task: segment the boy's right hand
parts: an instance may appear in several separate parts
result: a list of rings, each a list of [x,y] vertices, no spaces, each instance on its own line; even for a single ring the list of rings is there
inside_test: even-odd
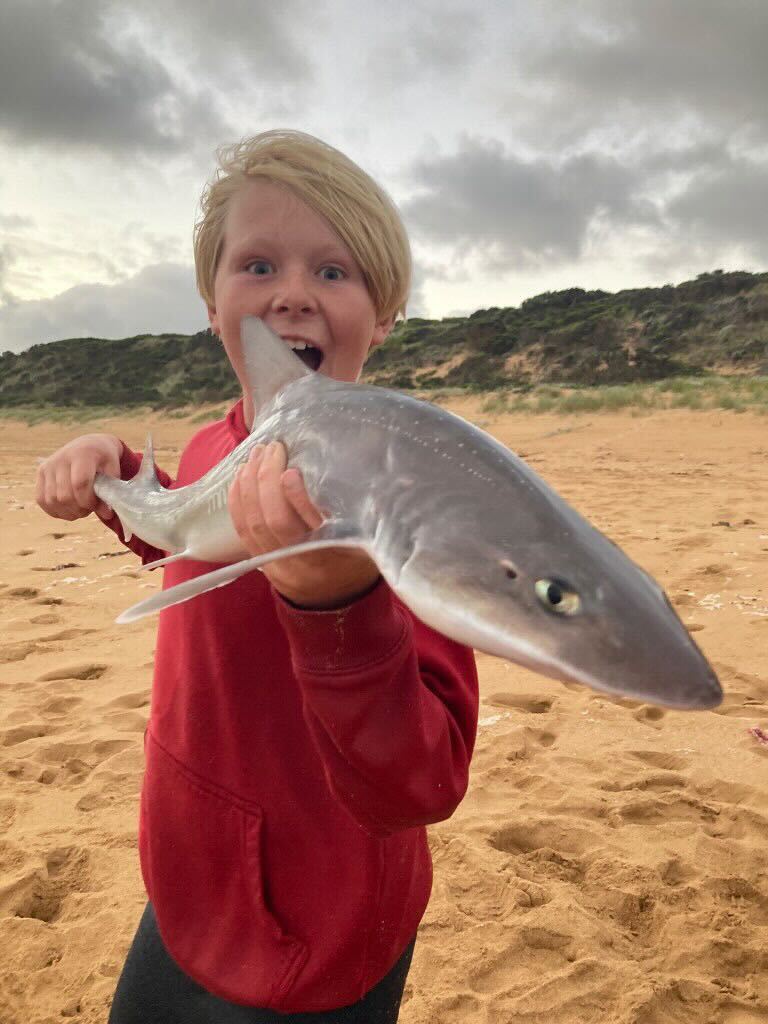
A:
[[[122,442],[115,436],[104,434],[90,434],[77,438],[65,445],[40,464],[37,473],[35,499],[40,508],[52,517],[67,520],[75,520],[86,516],[93,512],[105,522],[114,516],[113,510],[96,496],[93,487],[95,475],[99,472],[115,477],[120,477],[120,461],[123,450]]]

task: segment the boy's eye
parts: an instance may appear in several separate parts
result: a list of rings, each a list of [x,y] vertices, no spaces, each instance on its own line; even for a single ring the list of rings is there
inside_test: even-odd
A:
[[[323,279],[332,281],[341,280],[346,276],[344,272],[341,268],[334,266],[327,266],[320,269],[320,274]]]
[[[274,268],[272,264],[265,260],[253,260],[245,268],[246,270],[255,275],[262,276],[270,273],[274,271]]]

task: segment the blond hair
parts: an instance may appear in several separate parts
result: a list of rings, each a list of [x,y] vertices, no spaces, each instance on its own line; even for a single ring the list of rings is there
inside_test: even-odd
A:
[[[194,253],[198,291],[207,305],[214,306],[214,281],[223,247],[226,217],[231,199],[249,180],[258,179],[286,186],[316,212],[326,219],[348,247],[361,270],[378,316],[382,319],[404,314],[411,283],[411,258],[408,237],[396,207],[385,191],[366,173],[340,151],[312,136],[298,131],[271,130],[217,150],[219,167],[201,195],[201,216],[194,228]]]

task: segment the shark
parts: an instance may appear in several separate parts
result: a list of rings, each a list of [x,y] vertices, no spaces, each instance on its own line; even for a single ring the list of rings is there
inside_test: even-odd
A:
[[[520,457],[477,426],[435,404],[383,387],[338,381],[316,372],[260,320],[249,316],[241,322],[241,340],[255,414],[250,435],[198,481],[180,488],[163,489],[156,476],[150,437],[138,475],[127,481],[98,474],[93,489],[118,514],[128,540],[133,534],[167,554],[147,569],[183,558],[218,564],[214,569],[149,597],[125,611],[116,621],[126,624],[226,584],[279,558],[334,546],[365,549],[394,593],[423,622],[452,639],[563,682],[583,684],[603,693],[678,709],[707,709],[722,701],[720,681],[657,582],[569,504]],[[244,548],[228,514],[227,495],[235,475],[256,444],[281,441],[287,449],[289,464],[300,469],[308,494],[325,515],[322,525],[299,543],[252,558]]]

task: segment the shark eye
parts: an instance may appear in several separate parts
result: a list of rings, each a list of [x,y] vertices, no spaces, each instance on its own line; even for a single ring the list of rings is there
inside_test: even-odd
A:
[[[535,592],[539,600],[548,611],[562,615],[570,616],[575,614],[580,610],[581,604],[579,596],[568,583],[560,579],[541,579],[535,582]]]

